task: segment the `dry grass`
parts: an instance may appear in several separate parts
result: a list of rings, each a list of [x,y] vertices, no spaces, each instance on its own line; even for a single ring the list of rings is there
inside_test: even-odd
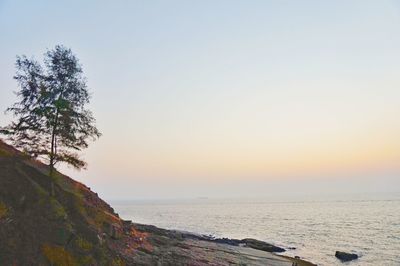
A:
[[[62,247],[58,246],[52,246],[45,244],[42,249],[43,254],[47,259],[50,263],[51,265],[58,266],[73,266],[77,265],[74,258],[73,258],[71,254]]]
[[[2,202],[0,202],[0,219],[6,216],[7,216],[8,210],[6,205]]]
[[[77,246],[81,249],[85,251],[89,251],[91,250],[93,246],[92,243],[89,242],[82,237],[77,237],[79,238],[76,238],[75,242]]]

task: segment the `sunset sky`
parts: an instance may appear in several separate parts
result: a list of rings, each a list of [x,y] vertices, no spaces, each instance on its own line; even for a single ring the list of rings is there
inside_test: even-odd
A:
[[[91,106],[103,136],[81,154],[89,163],[89,170],[78,172],[66,167],[65,172],[88,185],[108,199],[186,198],[203,196],[220,197],[281,195],[286,194],[392,192],[400,191],[400,1],[122,1],[0,1],[0,111],[4,110],[14,102],[17,85],[13,79],[16,55],[26,54],[42,61],[43,52],[59,44],[70,47],[83,65],[93,97]],[[6,125],[12,117],[1,114],[0,125]]]

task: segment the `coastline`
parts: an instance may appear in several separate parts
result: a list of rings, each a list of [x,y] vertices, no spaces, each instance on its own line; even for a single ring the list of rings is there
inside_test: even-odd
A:
[[[0,141],[0,240],[0,265],[113,265],[117,266],[140,265],[243,265],[300,266],[310,266],[314,264],[303,260],[275,254],[282,251],[282,248],[254,239],[236,239],[218,238],[159,228],[155,226],[134,223],[122,219],[108,203],[104,201],[88,187],[58,172],[55,179],[49,179],[47,166],[40,162],[27,158],[23,153]],[[53,197],[50,193],[52,183],[56,192]]]
[[[130,221],[125,221],[126,226],[135,228],[135,230],[147,235],[147,241],[152,245],[158,248],[155,252],[153,249],[152,255],[148,254],[150,256],[156,256],[155,259],[161,259],[161,265],[187,265],[186,263],[193,265],[259,265],[283,266],[285,265],[308,266],[312,266],[317,265],[308,261],[284,255],[276,254],[285,251],[283,248],[272,245],[266,242],[253,239],[241,239],[215,238],[208,236],[176,230],[169,230],[150,225],[133,223]],[[171,257],[164,254],[175,254]]]

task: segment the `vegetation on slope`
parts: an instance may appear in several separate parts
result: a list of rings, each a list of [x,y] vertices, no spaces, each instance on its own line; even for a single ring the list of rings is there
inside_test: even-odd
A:
[[[59,173],[54,177],[56,193],[54,197],[50,195],[51,180],[47,174],[48,168],[39,162],[30,160],[22,153],[0,141],[0,240],[0,265],[104,265],[113,265],[117,260],[119,264],[123,263],[116,251],[111,248],[110,239],[118,237],[118,231],[122,230],[122,221],[109,205],[103,201],[87,187]]]

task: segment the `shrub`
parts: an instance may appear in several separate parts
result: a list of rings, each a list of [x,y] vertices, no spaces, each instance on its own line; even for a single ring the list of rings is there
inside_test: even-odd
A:
[[[61,219],[65,219],[67,218],[67,214],[65,210],[61,204],[55,199],[54,198],[50,198],[49,201],[51,205],[53,212],[56,218]]]
[[[3,202],[0,202],[0,219],[6,216],[8,212],[8,210],[6,206]]]
[[[89,251],[91,250],[93,246],[92,243],[88,242],[88,241],[81,237],[77,237],[75,241],[76,245],[81,249],[85,251]]]
[[[58,266],[73,266],[77,265],[74,258],[73,258],[71,254],[62,247],[58,246],[51,246],[46,244],[42,246],[42,250],[43,254],[50,263],[51,265]]]
[[[124,266],[127,264],[120,258],[116,258],[111,262],[111,266]]]

